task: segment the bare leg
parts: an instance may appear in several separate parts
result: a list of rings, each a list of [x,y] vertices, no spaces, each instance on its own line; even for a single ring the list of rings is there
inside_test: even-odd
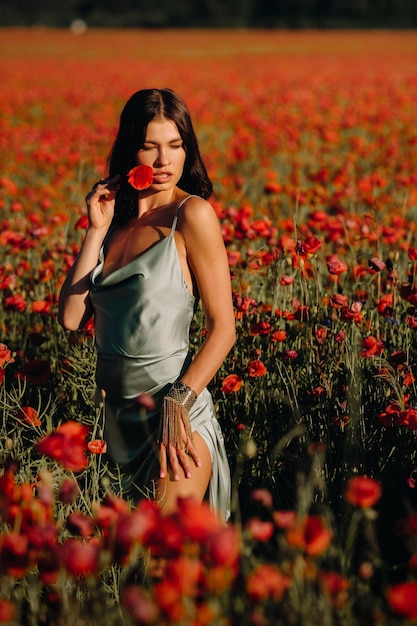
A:
[[[181,474],[180,479],[175,481],[170,475],[163,479],[158,478],[156,481],[156,499],[159,504],[164,515],[168,515],[176,511],[178,497],[193,497],[201,502],[205,496],[211,475],[212,470],[212,466],[210,453],[206,443],[198,433],[193,433],[194,444],[197,450],[202,463],[200,467],[193,466],[191,472],[191,478],[186,478]]]

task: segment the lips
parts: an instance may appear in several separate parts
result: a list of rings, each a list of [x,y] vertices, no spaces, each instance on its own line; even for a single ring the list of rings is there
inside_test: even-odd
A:
[[[153,181],[157,183],[161,183],[168,182],[172,177],[173,176],[171,172],[155,172],[153,176]]]

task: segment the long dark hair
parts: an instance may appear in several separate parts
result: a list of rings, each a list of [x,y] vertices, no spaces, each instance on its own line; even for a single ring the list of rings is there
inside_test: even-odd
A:
[[[136,211],[138,192],[129,185],[126,175],[130,169],[137,165],[136,157],[139,150],[143,147],[148,123],[158,117],[163,117],[175,123],[183,141],[186,157],[182,176],[178,183],[179,187],[188,193],[198,195],[206,199],[211,196],[213,188],[203,161],[189,111],[183,100],[172,89],[146,89],[138,91],[132,95],[123,108],[120,118],[119,128],[107,161],[109,176],[121,175],[121,187],[117,195],[115,209],[115,223],[122,223]]]

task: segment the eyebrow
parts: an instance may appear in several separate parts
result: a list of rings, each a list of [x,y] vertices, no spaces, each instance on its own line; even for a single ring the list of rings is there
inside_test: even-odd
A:
[[[183,141],[180,135],[176,138],[172,139],[167,143],[171,144],[181,142]],[[160,143],[152,140],[146,140],[145,138],[144,143],[145,144],[159,145],[157,144]]]

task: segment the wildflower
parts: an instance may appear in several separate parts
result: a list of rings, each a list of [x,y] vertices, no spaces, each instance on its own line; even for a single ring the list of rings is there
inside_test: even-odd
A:
[[[381,484],[375,479],[364,476],[357,476],[349,479],[344,495],[345,500],[353,506],[361,508],[371,508],[378,502],[382,494]]]
[[[321,572],[318,577],[318,581],[323,590],[327,593],[330,599],[332,606],[339,609],[345,606],[348,599],[348,595],[347,591],[350,585],[349,580],[336,572]]]
[[[86,439],[88,432],[88,428],[80,423],[71,420],[62,424],[53,432],[44,437],[36,443],[36,448],[40,453],[50,457],[58,461],[67,469],[74,471],[81,471],[88,466],[88,462],[86,454]]]
[[[383,271],[383,270],[387,269],[387,264],[376,257],[374,257],[368,260],[368,266],[373,270],[377,272]]]
[[[282,286],[288,286],[294,283],[295,279],[293,276],[286,275],[282,275],[284,276],[281,276],[280,281],[279,281]]]
[[[385,347],[382,341],[373,336],[368,336],[363,339],[361,343],[363,349],[360,353],[360,356],[367,358],[375,356],[379,356],[383,351]]]
[[[296,525],[288,530],[286,534],[286,539],[289,545],[304,550],[307,555],[314,556],[318,556],[324,552],[330,545],[333,535],[332,531],[326,527],[322,517],[318,515],[312,515],[299,521]]]
[[[246,529],[253,540],[257,541],[266,542],[272,537],[274,530],[274,524],[270,521],[264,521],[256,517],[252,517],[246,524]]]
[[[155,624],[158,616],[158,609],[154,602],[143,588],[137,585],[131,585],[125,589],[122,599],[123,604],[127,611],[136,623],[142,625],[151,624]]]
[[[255,360],[250,362],[248,366],[249,374],[252,378],[256,378],[260,376],[265,376],[268,370],[266,368],[263,362],[259,359],[255,359]]]
[[[146,410],[146,412],[151,412],[156,409],[155,408],[156,406],[154,398],[149,394],[145,392],[140,394],[139,394],[136,400],[138,405],[142,408]]]
[[[294,526],[298,517],[294,511],[278,510],[280,511],[274,511],[272,515],[274,521],[277,527],[283,529],[288,529]]]
[[[224,378],[222,382],[221,388],[220,390],[225,393],[228,394],[239,391],[242,386],[244,381],[239,375],[235,374],[230,374]]]
[[[89,224],[88,216],[86,215],[82,215],[77,221],[74,226],[75,230],[84,230],[88,228]]]
[[[216,567],[226,567],[236,571],[241,548],[241,542],[238,532],[234,526],[221,526],[211,533],[205,545],[206,549],[205,559]]]
[[[401,615],[409,620],[417,620],[417,582],[413,581],[401,583],[392,586],[387,589],[386,595],[388,603],[393,611]]]
[[[138,165],[130,170],[127,175],[128,177],[128,181],[134,189],[139,190],[143,190],[148,188],[151,186],[153,179],[153,168],[147,165]]]
[[[276,566],[267,564],[260,564],[248,577],[246,583],[246,590],[249,597],[255,601],[261,601],[270,598],[277,601],[281,600],[285,592],[289,587],[291,583],[291,579],[283,574]]]
[[[183,498],[179,497],[177,501],[178,509],[177,522],[185,537],[193,541],[202,542],[206,541],[211,534],[219,527],[219,519],[210,507],[207,502],[200,503],[191,497],[187,498]]]
[[[15,294],[5,298],[4,302],[4,306],[6,310],[11,311],[16,311],[21,312],[25,311],[27,306],[27,302],[21,294]]]
[[[13,363],[15,360],[11,352],[8,348],[4,343],[0,343],[0,367],[3,368],[9,363]]]
[[[71,575],[75,577],[81,576],[85,577],[94,575],[97,571],[98,565],[99,547],[94,541],[80,541],[76,539],[69,539],[61,546],[60,551],[61,560],[64,568]]]
[[[105,454],[107,450],[107,442],[104,440],[99,439],[95,439],[88,442],[87,447],[90,453],[98,455],[99,454]]]
[[[284,330],[276,330],[271,334],[271,338],[270,336],[272,342],[284,342],[287,337],[287,332]]]
[[[5,624],[10,623],[13,621],[15,614],[15,607],[13,603],[9,600],[4,598],[0,598],[0,624]]]
[[[30,564],[28,547],[29,543],[27,536],[16,532],[10,532],[0,536],[0,569],[3,573],[16,578],[20,578],[24,576]]]
[[[252,336],[259,335],[266,335],[270,333],[271,329],[271,324],[267,321],[262,321],[258,322],[254,322],[251,326],[251,327],[250,331]]]
[[[410,260],[415,261],[417,260],[417,248],[413,247],[409,247],[407,251],[408,256]]]
[[[32,407],[28,406],[23,406],[16,415],[16,418],[24,422],[30,426],[37,427],[41,426],[41,421],[38,414],[37,410]]]
[[[330,255],[327,259],[327,268],[329,273],[336,276],[348,271],[348,267],[347,264],[339,259],[336,255]]]
[[[251,496],[251,500],[255,502],[259,502],[267,508],[271,508],[273,504],[273,500],[272,495],[267,489],[259,488],[252,491]]]
[[[72,478],[66,478],[62,483],[59,490],[59,499],[62,503],[66,504],[70,504],[74,502],[77,498],[80,492],[79,486],[76,481]]]
[[[89,517],[80,511],[74,511],[69,514],[66,521],[66,525],[68,529],[71,533],[79,536],[85,539],[91,536],[93,531],[94,525],[94,521]]]

